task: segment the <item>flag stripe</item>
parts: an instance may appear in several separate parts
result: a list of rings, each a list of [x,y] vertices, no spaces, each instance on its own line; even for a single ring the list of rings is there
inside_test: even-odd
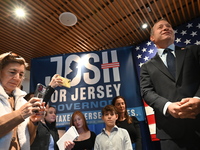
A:
[[[148,115],[147,117],[149,126],[150,125],[155,124],[155,115],[153,114],[152,115]]]
[[[112,63],[105,63],[101,65],[101,68],[104,69],[113,68],[120,67],[120,66],[119,62],[114,62]]]

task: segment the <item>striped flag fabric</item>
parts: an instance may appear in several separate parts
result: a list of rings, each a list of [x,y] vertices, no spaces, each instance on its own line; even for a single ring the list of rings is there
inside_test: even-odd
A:
[[[101,65],[101,69],[115,68],[120,67],[120,63],[118,62],[115,62],[111,63],[105,63]]]
[[[189,45],[200,45],[200,17],[189,22],[175,28],[174,27],[175,35],[175,43],[173,43],[177,46],[182,47]],[[155,55],[157,51],[155,45],[149,40],[147,41],[142,43],[138,45],[136,45],[135,50],[134,56],[136,61],[135,61],[138,73],[139,75],[140,73],[140,68],[144,63],[150,59]],[[156,138],[156,122],[154,116],[154,112],[152,108],[145,103],[145,101],[144,100],[144,105],[146,113],[147,120],[149,127],[150,132],[152,141],[157,141],[160,140]]]

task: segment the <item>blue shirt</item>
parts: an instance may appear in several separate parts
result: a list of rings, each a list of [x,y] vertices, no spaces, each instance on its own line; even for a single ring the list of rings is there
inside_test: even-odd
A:
[[[128,133],[126,129],[120,128],[116,126],[114,126],[111,131],[109,136],[106,132],[104,127],[101,133],[97,135],[95,142],[94,150],[133,150],[129,134]]]
[[[54,150],[54,141],[52,135],[50,133],[50,139],[49,143],[50,141],[49,145],[49,149],[47,150]]]

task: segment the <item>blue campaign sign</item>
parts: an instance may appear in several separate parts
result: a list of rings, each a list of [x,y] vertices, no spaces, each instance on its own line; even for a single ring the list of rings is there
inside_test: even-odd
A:
[[[139,84],[138,78],[133,59],[133,46],[126,47],[107,50],[90,52],[67,54],[63,54],[45,57],[37,58],[32,59],[31,66],[31,91],[34,91],[36,84],[39,83],[46,85],[50,82],[51,77],[55,74],[58,74],[62,76],[71,80],[70,85],[71,83],[71,88],[61,87],[57,87],[55,91],[50,100],[50,105],[56,106],[57,112],[57,126],[60,127],[64,126],[69,125],[70,118],[73,112],[77,110],[82,111],[84,114],[89,125],[90,124],[95,124],[102,123],[101,116],[101,108],[111,103],[112,99],[116,96],[121,95],[126,99],[129,113],[132,116],[136,116],[139,121],[144,121],[145,117],[143,106],[140,95]]]

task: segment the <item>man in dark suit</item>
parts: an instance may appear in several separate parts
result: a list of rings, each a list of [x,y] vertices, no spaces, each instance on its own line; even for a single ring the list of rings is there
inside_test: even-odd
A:
[[[174,31],[169,23],[164,19],[162,19],[155,24],[152,29],[150,38],[156,46],[158,51],[156,55],[150,60],[144,64],[141,68],[140,74],[141,92],[143,97],[147,104],[151,106],[155,110],[156,126],[156,136],[160,139],[161,149],[164,150],[200,150],[200,81],[200,46],[195,45],[191,46],[188,46],[184,48],[176,47],[174,43],[175,36]],[[172,56],[175,61],[173,65],[172,61]],[[172,72],[170,72],[171,66],[173,66]],[[164,49],[168,48],[168,50]]]

